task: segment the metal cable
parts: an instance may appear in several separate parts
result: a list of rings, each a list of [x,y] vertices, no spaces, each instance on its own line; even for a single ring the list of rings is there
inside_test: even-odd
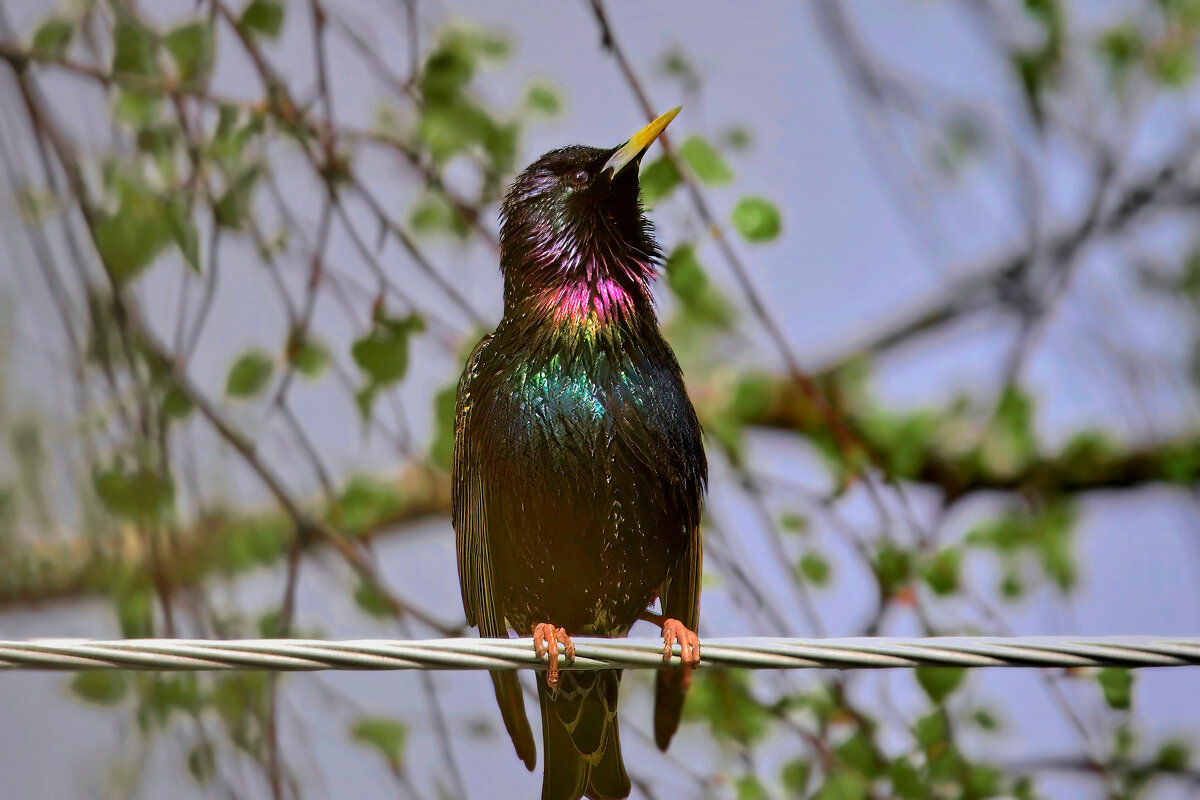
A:
[[[455,639],[419,640],[364,640],[330,641],[293,639],[232,640],[147,639],[115,640],[51,639],[0,642],[0,670],[84,670],[107,669],[167,670],[269,670],[273,671],[451,669],[511,670],[543,666],[529,639]],[[867,669],[930,666],[987,667],[1132,667],[1200,665],[1200,637],[1054,637],[837,638],[833,639],[717,638],[703,640],[701,666],[756,669],[801,668]],[[576,656],[572,665],[560,660],[560,666],[578,669],[627,668],[657,668],[663,665],[662,641],[651,639],[600,639],[574,638]]]

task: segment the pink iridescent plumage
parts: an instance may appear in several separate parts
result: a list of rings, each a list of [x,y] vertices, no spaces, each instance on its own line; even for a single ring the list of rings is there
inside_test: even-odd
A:
[[[605,277],[590,281],[583,279],[562,285],[547,291],[543,296],[544,308],[553,314],[555,322],[584,322],[591,316],[602,325],[616,320],[632,308],[633,300],[629,293],[615,280]]]

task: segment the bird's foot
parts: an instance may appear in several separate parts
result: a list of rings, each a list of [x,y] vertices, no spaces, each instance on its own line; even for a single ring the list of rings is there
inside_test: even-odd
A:
[[[662,634],[664,641],[663,654],[664,662],[668,662],[672,659],[673,647],[678,642],[680,646],[680,658],[684,673],[683,677],[685,691],[690,683],[692,670],[700,663],[700,644],[697,634],[690,630],[679,621],[672,618],[666,618],[662,624]]]
[[[552,689],[556,689],[559,682],[559,672],[558,663],[559,659],[558,644],[562,643],[564,647],[564,657],[569,664],[575,657],[575,648],[574,644],[564,629],[549,623],[539,623],[534,626],[532,634],[536,656],[540,658],[548,658],[546,677],[547,684]]]

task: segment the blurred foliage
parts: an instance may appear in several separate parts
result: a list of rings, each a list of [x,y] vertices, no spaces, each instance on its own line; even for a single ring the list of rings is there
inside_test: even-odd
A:
[[[122,635],[298,636],[291,599],[254,611],[213,607],[206,593],[214,582],[295,561],[321,542],[312,529],[323,525],[355,554],[409,520],[449,510],[456,376],[479,336],[476,314],[448,322],[419,289],[432,281],[452,300],[464,273],[441,263],[495,247],[494,211],[505,186],[528,157],[527,130],[564,114],[571,98],[549,77],[519,81],[501,108],[487,76],[509,63],[515,45],[506,34],[461,20],[421,34],[406,75],[333,7],[258,0],[233,4],[202,2],[163,24],[124,0],[51,8],[4,57],[21,81],[57,70],[75,73],[102,97],[112,133],[75,150],[43,129],[57,184],[31,180],[11,187],[16,210],[27,229],[47,235],[76,217],[90,238],[98,270],[79,264],[68,298],[80,356],[68,375],[83,387],[79,421],[65,432],[40,414],[10,414],[0,393],[0,606],[103,596]],[[854,576],[878,590],[869,633],[901,614],[931,635],[974,632],[973,614],[979,594],[996,594],[1003,608],[1047,587],[1069,598],[1081,581],[1076,529],[1086,493],[1163,484],[1191,488],[1200,480],[1200,438],[1193,428],[1154,441],[1128,441],[1107,430],[1082,429],[1055,448],[1039,428],[1039,401],[1014,370],[990,400],[955,396],[942,407],[896,410],[873,396],[875,355],[957,318],[958,308],[888,328],[887,336],[801,379],[752,352],[760,313],[731,290],[739,263],[725,252],[803,246],[768,187],[738,179],[757,138],[752,121],[726,120],[715,130],[684,118],[671,152],[657,151],[641,167],[642,203],[664,219],[687,218],[664,243],[664,327],[682,363],[713,454],[746,492],[761,491],[765,517],[776,524],[784,577],[818,598]],[[966,669],[915,669],[916,717],[856,698],[840,675],[781,682],[738,671],[697,673],[684,711],[689,735],[705,735],[714,758],[689,766],[737,798],[1036,798],[1036,770],[1000,764],[977,739],[1003,732],[1006,720],[979,702]],[[1187,93],[1194,87],[1200,2],[1150,0],[1085,35],[1074,33],[1070,3],[1024,0],[1004,9],[1015,33],[995,39],[1021,111],[1048,141],[1069,140],[1057,129],[1080,80],[1094,80],[1097,104],[1124,103],[1137,92]],[[81,672],[65,681],[71,697],[131,718],[145,740],[166,732],[185,738],[179,768],[203,788],[217,783],[229,759],[247,758],[278,779],[274,677],[259,673],[193,674]],[[213,302],[218,269],[258,269],[278,283],[287,323],[272,346],[245,346],[214,381],[190,362],[205,317],[185,303],[173,343],[159,342],[133,313],[152,271]],[[1108,668],[1050,680],[1085,681],[1111,731],[1111,750],[1078,771],[1108,776],[1112,796],[1137,797],[1172,776],[1193,779],[1193,742],[1138,740],[1134,673]],[[319,412],[357,415],[369,435],[388,439],[407,464],[395,474],[326,473],[295,422],[287,457],[270,448],[271,423],[288,413],[293,373],[342,399]],[[345,126],[321,83],[307,88],[272,61],[295,28],[321,38],[340,36],[378,83],[373,126]],[[244,465],[316,462],[322,491],[292,498],[292,508],[248,508],[200,487],[190,457],[196,436],[215,431],[224,453]],[[854,494],[912,486],[936,496],[948,514],[959,501],[985,496],[1000,500],[959,537],[888,520],[879,531],[831,530],[827,520]],[[1001,132],[962,103],[931,112],[912,155],[938,186],[963,183],[994,161]],[[1180,263],[1137,264],[1137,289],[1186,319],[1191,386],[1200,385],[1200,259],[1199,246]],[[1049,301],[1040,274],[1072,259],[1064,244],[1047,241],[1044,254],[1003,269],[987,302],[1031,321]],[[754,434],[770,428],[805,444],[829,485],[766,493]],[[406,758],[411,722],[355,712],[342,729],[401,781],[429,766]],[[442,353],[448,382],[427,388],[432,430],[410,442],[401,399],[416,357],[429,350]],[[406,607],[378,577],[358,571],[341,583],[365,624],[394,625]],[[674,44],[656,61],[658,78],[689,99],[705,90],[704,68]],[[310,201],[326,203],[336,235],[287,212],[294,200],[278,181],[293,170],[312,178]],[[326,238],[348,238],[370,273],[350,276]],[[705,585],[738,588],[750,579],[712,557]],[[878,103],[897,85],[871,76],[868,58],[855,61],[868,98]],[[311,309],[330,298],[343,306],[345,328],[322,327]],[[213,85],[222,68],[247,71],[246,92]],[[65,536],[61,495],[78,507],[79,530]],[[376,190],[382,178],[414,189],[400,200]],[[376,240],[346,221],[368,209]],[[66,479],[51,454],[69,451],[77,467]],[[1149,190],[1113,204],[1118,211],[1157,195]],[[1116,233],[1093,221],[1078,238]],[[760,767],[758,753],[782,755],[771,770]],[[380,152],[402,171],[376,170]],[[319,74],[328,51],[305,58]],[[779,599],[749,602],[752,617]],[[971,586],[981,573],[997,585]]]

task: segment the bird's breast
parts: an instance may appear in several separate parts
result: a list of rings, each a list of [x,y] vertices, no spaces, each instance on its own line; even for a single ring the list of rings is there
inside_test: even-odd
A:
[[[696,525],[705,470],[699,431],[676,364],[663,343],[652,341],[615,349],[580,347],[546,347],[499,355],[481,370],[480,404],[472,408],[473,427],[467,434],[477,437],[485,462],[488,520],[500,590],[510,621],[519,626],[548,618],[608,636],[628,626],[686,545],[688,532]]]

